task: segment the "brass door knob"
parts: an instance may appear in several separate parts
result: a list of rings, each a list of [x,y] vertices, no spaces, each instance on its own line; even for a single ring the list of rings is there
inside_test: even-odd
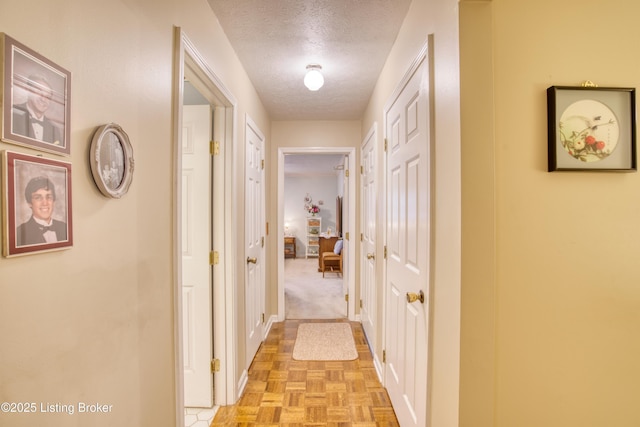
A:
[[[408,303],[412,303],[418,301],[422,302],[423,304],[425,299],[424,297],[424,293],[422,290],[418,293],[420,294],[414,294],[416,293],[409,292],[406,294],[407,300]]]
[[[247,264],[251,263],[256,264],[257,262],[257,258],[253,258],[247,257]]]
[[[367,253],[367,259],[375,259],[375,254],[373,253]]]

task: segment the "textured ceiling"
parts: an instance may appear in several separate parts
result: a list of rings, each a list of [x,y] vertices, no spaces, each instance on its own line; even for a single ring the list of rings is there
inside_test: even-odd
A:
[[[272,120],[357,120],[361,118],[380,72],[406,14],[411,0],[208,0],[210,5],[255,87]],[[319,91],[311,92],[302,83],[307,66],[312,63],[319,63],[326,82]]]

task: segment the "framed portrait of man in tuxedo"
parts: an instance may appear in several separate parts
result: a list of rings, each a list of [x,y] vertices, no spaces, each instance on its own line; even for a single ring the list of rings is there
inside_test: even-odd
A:
[[[73,244],[72,213],[71,163],[6,150],[2,152],[3,189],[3,256],[8,257],[70,248]]]
[[[70,155],[70,115],[71,73],[63,68],[5,34],[0,32],[0,41],[2,45],[2,92],[1,137],[3,141],[57,154]]]

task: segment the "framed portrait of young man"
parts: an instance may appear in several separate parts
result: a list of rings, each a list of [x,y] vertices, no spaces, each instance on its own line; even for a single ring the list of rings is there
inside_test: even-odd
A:
[[[72,212],[71,163],[4,150],[2,154],[3,188],[3,256],[8,257],[69,248],[73,245]]]
[[[2,67],[0,67],[2,86],[1,139],[6,142],[17,144],[44,151],[64,155],[70,155],[70,109],[71,73],[63,68],[5,34],[0,32],[0,38]]]

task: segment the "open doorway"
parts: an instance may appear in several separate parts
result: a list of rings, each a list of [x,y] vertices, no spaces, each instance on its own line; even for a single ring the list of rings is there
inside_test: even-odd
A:
[[[355,223],[355,181],[353,174],[349,179],[350,171],[355,170],[355,149],[334,147],[312,148],[293,147],[291,148],[279,148],[278,169],[278,234],[284,238],[278,239],[278,316],[281,321],[287,318],[286,278],[297,272],[292,267],[286,275],[285,264],[289,267],[301,266],[302,273],[314,278],[320,289],[331,281],[338,282],[343,289],[336,289],[340,316],[354,320],[354,298],[347,298],[355,293],[355,255],[351,249]],[[339,274],[327,268],[323,280],[321,268],[321,252],[325,250],[333,251],[337,240],[342,240],[342,268]],[[321,157],[305,157],[303,156],[333,156],[334,161],[328,160],[332,157],[322,157],[329,165],[330,170],[323,173],[310,173],[311,164],[306,162],[318,163]],[[289,169],[290,180],[284,179],[288,160],[291,165],[296,159],[307,172],[305,176]],[[332,193],[321,193],[320,180],[328,181],[327,187],[334,189]],[[289,317],[312,318],[307,309],[303,307],[302,313],[290,314]],[[316,205],[319,211],[314,218],[307,207]],[[320,313],[315,318],[334,318],[330,313]],[[289,204],[293,207],[286,212],[295,212],[285,215],[285,204]],[[329,175],[340,176],[340,180],[327,179]],[[337,208],[337,197],[341,199],[341,209]],[[295,249],[295,260],[291,253],[291,243]],[[339,184],[343,190],[339,192],[335,189]],[[318,239],[311,239],[317,231]],[[307,221],[316,218],[311,225]],[[320,242],[324,243],[321,250]],[[315,303],[322,303],[319,299]]]
[[[227,231],[235,228],[235,204],[231,196],[235,191],[230,166],[235,155],[233,144],[236,100],[212,71],[181,29],[175,28],[174,118],[174,197],[173,204],[174,322],[176,365],[176,426],[183,426],[189,416],[185,412],[185,406],[197,406],[207,409],[212,419],[215,406],[235,402],[235,366],[233,360],[236,325],[233,310],[233,291],[235,284],[232,271],[235,260],[233,255],[234,235]],[[202,278],[198,279],[204,295],[185,289],[185,276],[190,268],[185,257],[191,252],[206,257]],[[204,398],[194,404],[186,389],[192,386],[189,369],[198,370],[193,377],[204,384],[201,388]],[[197,179],[185,171],[190,168],[188,158],[193,150],[198,150],[197,158],[205,160],[198,166],[204,174]],[[189,122],[202,122],[204,137],[192,138],[195,129]],[[194,249],[192,240],[193,230],[203,237],[199,251]],[[203,186],[193,191],[190,187],[195,179]],[[199,219],[190,217],[195,210],[203,214]],[[191,203],[196,200],[205,204],[197,208]],[[196,119],[191,109],[202,112]]]
[[[310,153],[312,154],[286,154],[284,165],[284,238],[285,242],[284,265],[285,319],[338,319],[347,317],[347,303],[344,297],[346,288],[343,267],[342,199],[345,193],[345,184],[346,156],[341,154]]]

